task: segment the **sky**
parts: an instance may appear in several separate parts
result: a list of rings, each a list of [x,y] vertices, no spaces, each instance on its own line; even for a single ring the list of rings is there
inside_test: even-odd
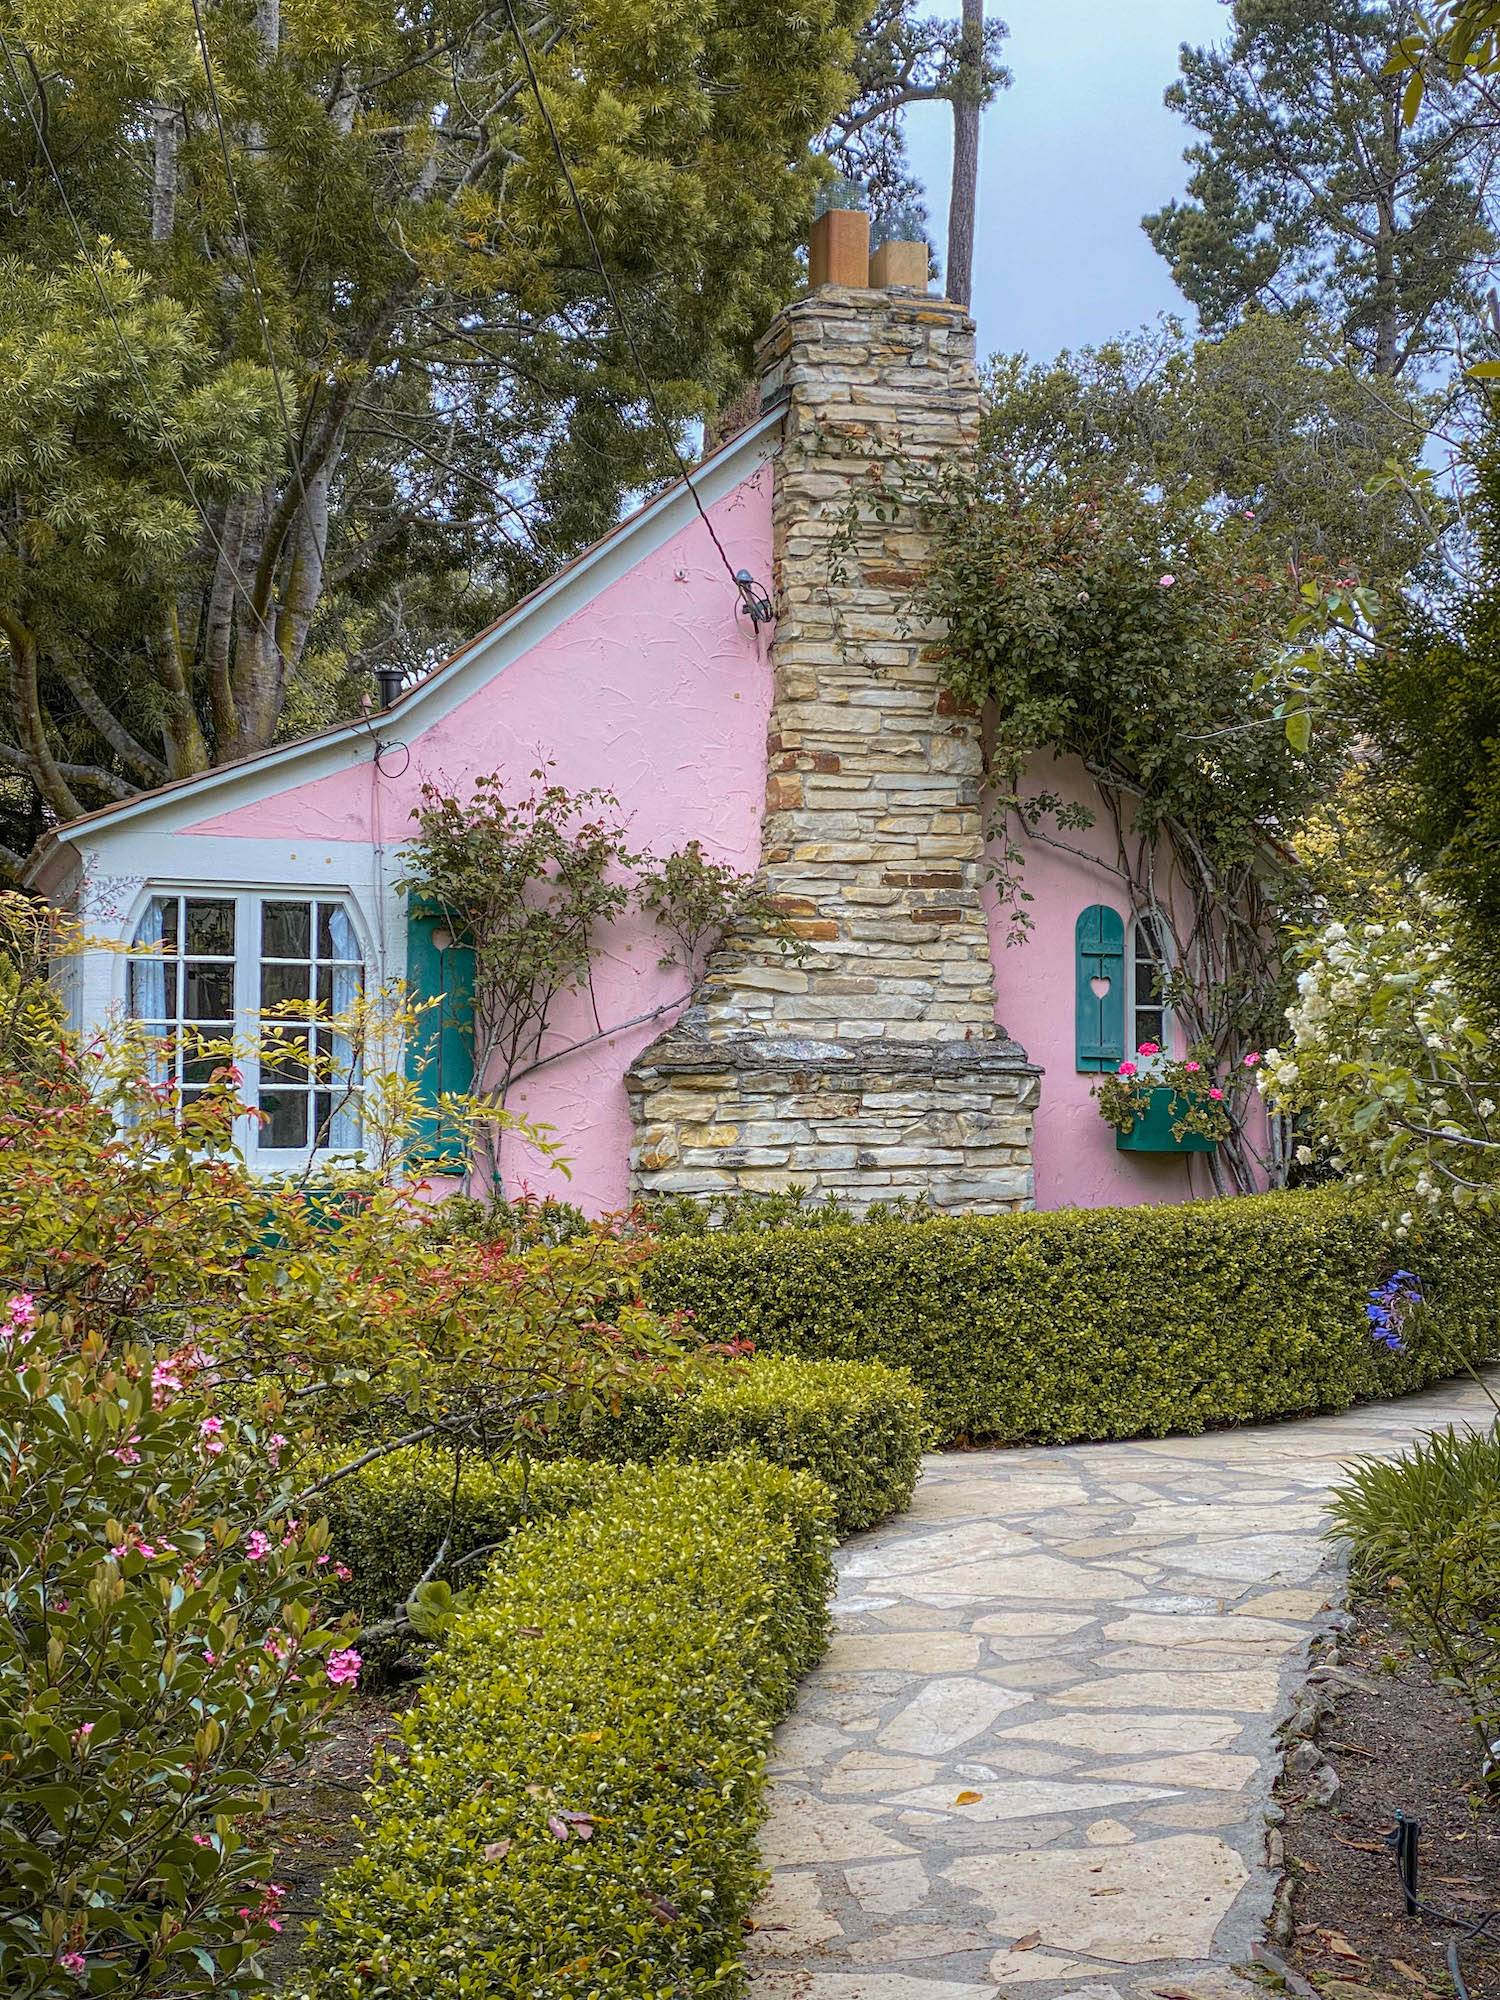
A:
[[[1011,31],[1004,53],[1016,81],[986,114],[982,129],[973,297],[980,356],[1023,349],[1037,360],[1132,329],[1166,310],[1193,317],[1139,225],[1141,216],[1183,191],[1188,128],[1162,105],[1162,93],[1177,73],[1179,45],[1222,39],[1230,24],[1221,0],[990,0],[986,11],[1008,21]],[[928,192],[934,242],[944,251],[951,154],[951,113],[946,106],[919,106],[907,111],[909,151]]]

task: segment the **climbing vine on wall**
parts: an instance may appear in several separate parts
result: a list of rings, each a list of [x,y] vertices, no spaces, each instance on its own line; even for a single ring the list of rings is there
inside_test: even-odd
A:
[[[420,907],[441,918],[456,945],[473,953],[472,1049],[476,1084],[498,1109],[519,1078],[567,1050],[543,1050],[558,1002],[566,993],[583,992],[589,999],[597,1038],[638,1022],[604,1022],[595,997],[592,967],[609,926],[637,910],[656,926],[667,945],[660,963],[683,968],[686,990],[653,1011],[662,1016],[687,1000],[711,951],[732,928],[744,927],[796,957],[807,949],[753,876],[711,859],[696,839],[665,857],[634,847],[619,798],[604,788],[569,791],[543,766],[517,787],[499,773],[478,776],[465,799],[430,781],[424,785],[400,887]]]

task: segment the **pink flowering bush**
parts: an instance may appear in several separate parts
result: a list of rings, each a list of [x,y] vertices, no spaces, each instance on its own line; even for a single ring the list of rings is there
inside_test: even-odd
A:
[[[1115,1071],[1091,1090],[1104,1120],[1116,1129],[1128,1134],[1150,1109],[1153,1091],[1170,1089],[1171,1129],[1176,1140],[1190,1134],[1219,1141],[1234,1130],[1236,1095],[1244,1090],[1259,1056],[1249,1052],[1237,1072],[1218,1078],[1204,1051],[1196,1049],[1183,1058],[1165,1057],[1156,1043],[1142,1043],[1135,1058],[1123,1060]]]
[[[255,1954],[277,1933],[281,1895],[256,1834],[261,1786],[298,1763],[358,1676],[358,1657],[326,1619],[327,1524],[292,1519],[290,1495],[253,1423],[206,1414],[203,1359],[191,1349],[109,1348],[26,1295],[0,1296],[0,1875],[0,1991],[25,1996],[243,1994],[262,1985]]]

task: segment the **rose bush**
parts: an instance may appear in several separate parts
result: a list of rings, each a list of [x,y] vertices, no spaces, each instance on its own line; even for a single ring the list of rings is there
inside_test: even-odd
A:
[[[268,1853],[254,1835],[266,1777],[302,1758],[358,1673],[358,1657],[328,1614],[327,1524],[297,1519],[277,1448],[255,1425],[213,1413],[201,1351],[117,1347],[19,1294],[4,1309],[0,1348],[0,1989],[15,1995],[242,1993],[262,1984],[255,1955],[280,1927]]]

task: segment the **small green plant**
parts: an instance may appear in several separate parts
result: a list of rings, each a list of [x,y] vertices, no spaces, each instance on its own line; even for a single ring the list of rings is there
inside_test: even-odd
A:
[[[755,1234],[783,1229],[811,1229],[854,1226],[860,1221],[836,1196],[817,1198],[804,1183],[793,1183],[784,1190],[769,1192],[724,1192],[702,1200],[687,1196],[657,1196],[648,1199],[642,1211],[647,1228],[664,1240],[724,1233],[734,1235]],[[867,1226],[889,1223],[918,1223],[936,1218],[936,1212],[923,1196],[903,1196],[872,1204],[862,1221]]]

